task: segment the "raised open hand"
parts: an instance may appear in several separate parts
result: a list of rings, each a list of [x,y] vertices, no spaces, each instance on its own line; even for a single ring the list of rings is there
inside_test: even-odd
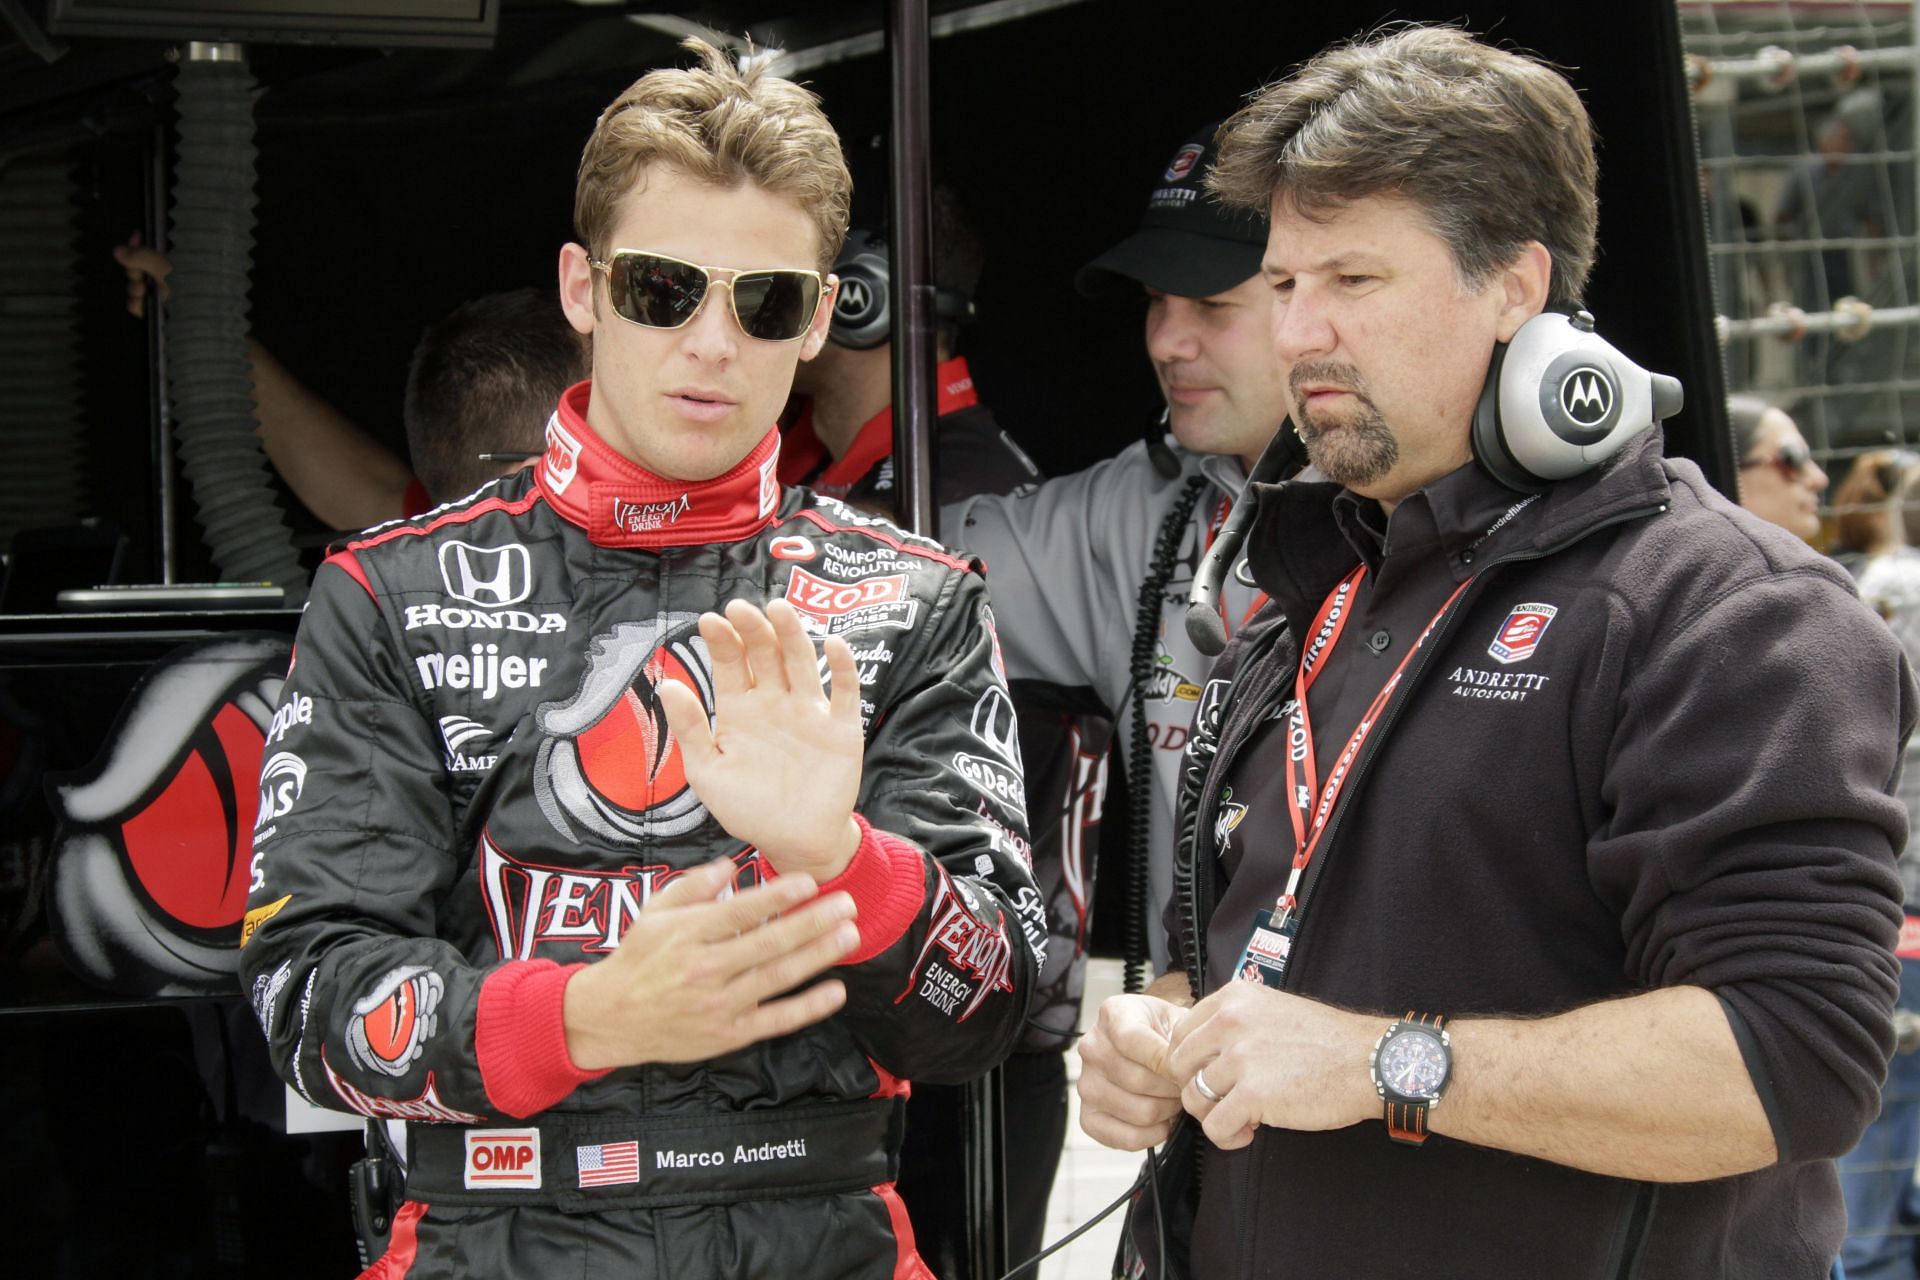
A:
[[[726,616],[704,613],[698,622],[711,664],[716,703],[711,724],[695,693],[674,682],[660,682],[659,696],[682,755],[688,781],[704,805],[730,834],[755,846],[780,872],[805,871],[824,883],[844,870],[859,845],[860,833],[851,816],[860,781],[864,744],[856,663],[844,639],[830,637],[824,642],[832,689],[830,698],[820,684],[817,653],[795,610],[783,600],[770,601],[765,611],[738,599],[726,605]]]

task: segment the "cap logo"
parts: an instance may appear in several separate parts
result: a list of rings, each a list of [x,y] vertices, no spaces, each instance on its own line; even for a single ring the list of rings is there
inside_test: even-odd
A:
[[[1190,143],[1184,145],[1175,153],[1165,173],[1164,180],[1171,182],[1183,181],[1191,172],[1204,152],[1204,145]]]

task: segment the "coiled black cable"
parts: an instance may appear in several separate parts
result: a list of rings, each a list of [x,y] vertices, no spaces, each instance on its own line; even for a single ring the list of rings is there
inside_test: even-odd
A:
[[[1137,993],[1145,989],[1151,953],[1148,944],[1150,889],[1150,822],[1154,781],[1153,758],[1145,704],[1152,681],[1156,643],[1163,611],[1163,598],[1188,522],[1209,481],[1203,476],[1192,476],[1159,526],[1148,573],[1142,584],[1130,658],[1132,719],[1128,760],[1129,813],[1125,919],[1123,923],[1123,991]]]

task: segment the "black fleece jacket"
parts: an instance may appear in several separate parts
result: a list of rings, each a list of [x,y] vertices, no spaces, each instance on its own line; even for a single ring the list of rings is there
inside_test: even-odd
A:
[[[1269,713],[1291,694],[1297,641],[1329,590],[1366,553],[1373,565],[1346,636],[1322,678],[1375,691],[1408,643],[1408,600],[1423,624],[1456,583],[1473,580],[1408,669],[1406,690],[1369,740],[1306,881],[1288,988],[1335,1005],[1387,1014],[1540,1015],[1661,987],[1695,984],[1719,996],[1773,1127],[1779,1162],[1742,1177],[1654,1188],[1435,1137],[1418,1150],[1391,1143],[1379,1121],[1321,1135],[1263,1129],[1249,1149],[1206,1158],[1193,1274],[1216,1276],[1814,1277],[1824,1276],[1845,1224],[1831,1158],[1848,1150],[1875,1111],[1891,1041],[1905,811],[1889,794],[1916,714],[1913,678],[1889,633],[1857,599],[1845,574],[1802,544],[1726,502],[1688,461],[1664,459],[1654,432],[1601,472],[1561,484],[1526,506],[1469,465],[1401,503],[1390,520],[1329,485],[1294,483],[1266,490],[1248,558],[1276,616],[1236,638],[1214,677],[1246,667],[1221,713],[1222,684],[1204,697],[1200,758],[1217,749],[1198,800],[1199,874],[1175,933],[1208,991],[1227,980],[1256,911],[1274,902],[1294,844],[1283,801],[1284,732]],[[1355,720],[1315,692],[1317,755],[1329,763]],[[1551,608],[1545,629],[1507,629],[1522,605]],[[1372,661],[1365,641],[1390,629],[1392,662]],[[1634,1054],[1632,1043],[1594,1044],[1596,1055]]]

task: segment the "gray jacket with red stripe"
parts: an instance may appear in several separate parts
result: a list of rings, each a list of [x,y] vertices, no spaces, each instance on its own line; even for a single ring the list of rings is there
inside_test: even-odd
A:
[[[835,1275],[915,1274],[911,1237],[890,1188],[904,1080],[964,1080],[999,1062],[1018,1035],[1046,937],[1022,849],[1025,821],[1010,706],[981,578],[931,542],[774,479],[775,434],[728,475],[694,486],[660,480],[616,454],[585,426],[585,383],[563,398],[542,464],[416,519],[369,531],[320,570],[267,747],[241,971],[283,1077],[312,1102],[411,1124],[410,1204],[385,1265],[405,1274],[541,1274],[560,1267],[641,1275],[761,1272],[759,1259],[830,1254]],[[847,1007],[820,1025],[707,1062],[584,1073],[567,1058],[561,1014],[565,982],[578,965],[609,953],[652,892],[687,867],[730,855],[743,885],[773,874],[756,852],[720,829],[687,785],[654,690],[671,679],[712,700],[697,616],[734,598],[758,602],[786,597],[817,636],[844,635],[858,658],[867,748],[858,808],[866,838],[838,882],[858,902],[861,947],[842,967]]]

